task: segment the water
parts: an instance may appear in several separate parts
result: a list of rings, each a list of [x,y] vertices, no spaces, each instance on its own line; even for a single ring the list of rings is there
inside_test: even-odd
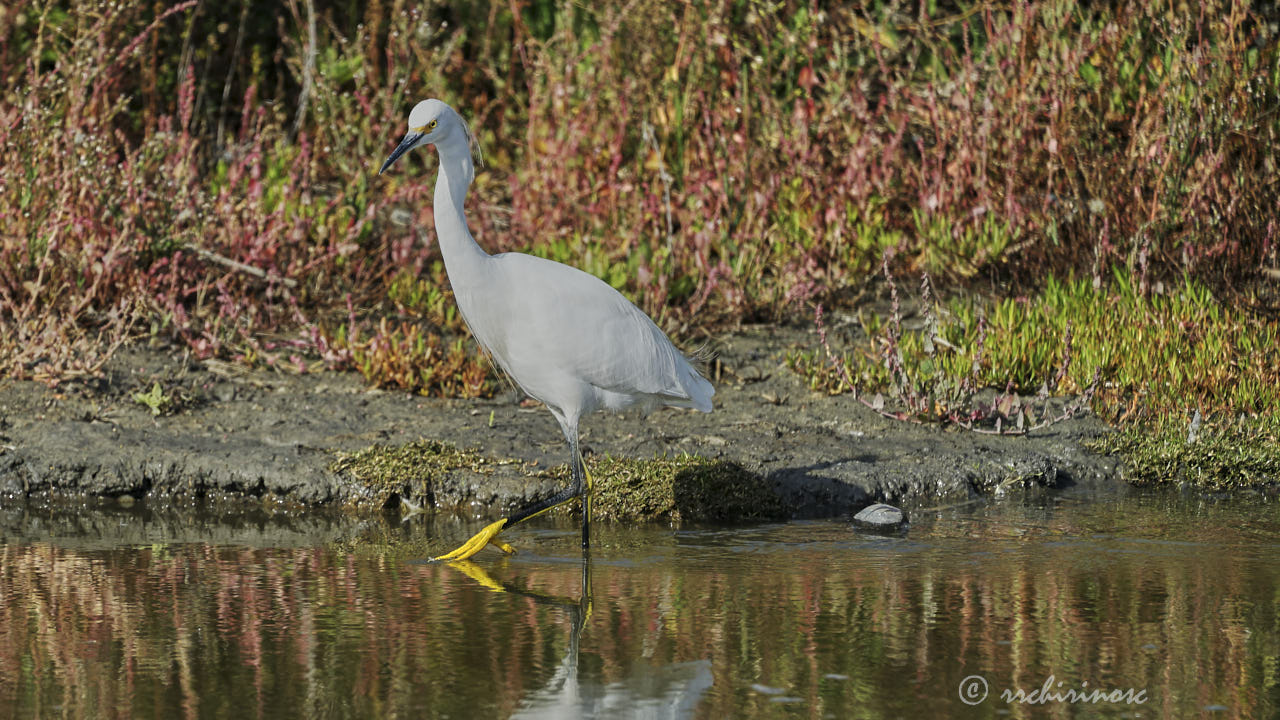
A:
[[[550,521],[508,534],[522,554],[508,560],[488,550],[467,566],[421,563],[476,527],[448,518],[356,522],[323,516],[245,519],[236,524],[131,510],[65,513],[10,508],[0,512],[0,717],[212,718],[345,717],[503,718],[956,717],[1273,717],[1280,713],[1280,519],[1274,499],[1214,501],[1165,495],[1117,495],[1098,499],[1068,495],[916,511],[906,534],[865,535],[836,520],[725,528],[599,527],[585,579],[572,520]],[[1068,693],[1117,692],[1093,703]]]

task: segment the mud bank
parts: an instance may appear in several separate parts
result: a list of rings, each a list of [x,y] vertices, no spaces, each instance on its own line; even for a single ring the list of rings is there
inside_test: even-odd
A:
[[[438,507],[483,517],[555,491],[558,482],[536,473],[565,462],[567,452],[556,423],[544,408],[526,403],[514,392],[492,400],[442,400],[368,389],[356,374],[249,371],[219,362],[197,362],[165,350],[138,347],[120,353],[101,378],[49,388],[35,382],[6,382],[0,389],[0,492],[8,503],[24,498],[49,501],[105,496],[157,506],[195,502],[278,507],[369,506],[370,489],[330,467],[339,453],[430,438],[510,461],[490,463],[486,474],[456,468],[434,479],[423,495]],[[759,326],[719,338],[711,345],[721,362],[713,414],[661,409],[648,416],[598,414],[584,420],[583,451],[644,459],[683,452],[732,461],[766,479],[794,518],[848,514],[877,500],[906,506],[1021,488],[1117,483],[1114,460],[1087,452],[1082,442],[1107,430],[1097,419],[1081,417],[1023,437],[996,437],[885,420],[849,398],[812,394],[782,363],[783,352],[795,343],[814,343],[803,330]],[[159,383],[174,409],[158,416],[133,397]]]

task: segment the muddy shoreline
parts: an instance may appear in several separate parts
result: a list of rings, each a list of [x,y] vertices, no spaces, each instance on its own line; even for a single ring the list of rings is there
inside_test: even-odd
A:
[[[429,496],[436,507],[474,517],[497,517],[505,509],[554,492],[557,483],[536,473],[565,462],[565,444],[550,413],[512,393],[490,400],[435,399],[367,388],[358,374],[344,373],[292,374],[193,360],[174,350],[139,346],[121,351],[100,378],[50,388],[38,383],[9,381],[0,386],[0,495],[6,505],[25,500],[45,502],[107,498],[126,505],[142,501],[152,508],[210,502],[231,511],[246,506],[273,508],[359,507],[370,492],[354,480],[329,469],[337,453],[431,438],[507,460],[483,476],[461,469],[434,483]],[[834,517],[853,513],[874,501],[910,506],[1032,488],[1118,485],[1115,460],[1088,452],[1083,442],[1108,430],[1092,417],[1074,419],[1022,437],[998,437],[889,421],[848,398],[811,393],[782,363],[786,348],[815,343],[804,329],[759,326],[721,336],[711,343],[722,367],[713,414],[667,409],[646,416],[596,414],[584,420],[583,451],[644,459],[683,452],[733,461],[767,479],[794,517]],[[177,409],[158,416],[132,397],[159,382]]]

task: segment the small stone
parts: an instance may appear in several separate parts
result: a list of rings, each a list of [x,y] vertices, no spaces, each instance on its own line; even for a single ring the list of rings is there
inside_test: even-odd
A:
[[[855,515],[854,521],[862,524],[879,528],[893,527],[902,524],[905,520],[905,516],[901,509],[882,503],[876,503],[865,508]]]

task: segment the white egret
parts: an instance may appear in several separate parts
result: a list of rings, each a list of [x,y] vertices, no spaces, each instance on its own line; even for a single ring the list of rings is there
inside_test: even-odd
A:
[[[579,448],[580,417],[600,409],[619,411],[634,406],[649,408],[664,405],[712,411],[713,386],[696,371],[652,320],[608,284],[585,272],[554,261],[518,253],[487,254],[475,241],[468,228],[463,205],[475,172],[471,152],[475,140],[463,118],[443,101],[431,99],[418,103],[409,114],[407,134],[383,164],[379,175],[410,149],[434,144],[440,160],[432,204],[439,246],[460,313],[480,345],[525,393],[546,405],[560,425],[569,446],[572,484],[565,490],[492,523],[454,551],[436,559],[459,560],[472,556],[490,542],[507,553],[515,550],[496,538],[502,530],[576,498],[582,498],[582,545],[588,549],[591,479],[585,470]]]

